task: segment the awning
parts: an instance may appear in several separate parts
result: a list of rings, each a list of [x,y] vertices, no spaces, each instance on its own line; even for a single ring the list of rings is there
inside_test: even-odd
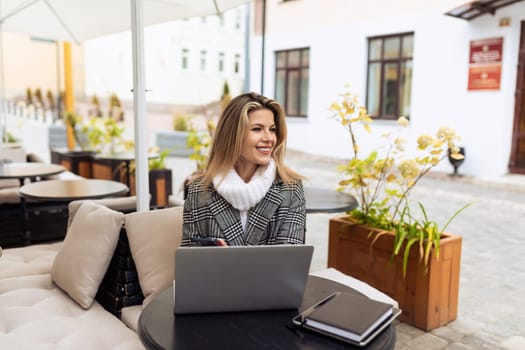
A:
[[[524,0],[477,0],[466,3],[447,12],[445,14],[450,16],[467,20],[471,20],[485,14],[489,14],[494,15],[498,9]]]

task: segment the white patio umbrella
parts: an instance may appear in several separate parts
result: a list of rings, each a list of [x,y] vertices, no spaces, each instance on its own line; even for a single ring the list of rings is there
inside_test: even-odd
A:
[[[103,35],[131,29],[133,51],[133,78],[135,147],[137,190],[137,211],[145,211],[149,209],[149,196],[147,146],[146,138],[147,128],[145,101],[144,48],[143,26],[179,19],[214,14],[220,14],[224,11],[250,1],[251,0],[0,0],[0,31],[23,33],[40,37],[81,43],[85,40]],[[0,85],[2,100],[3,98],[3,81]]]

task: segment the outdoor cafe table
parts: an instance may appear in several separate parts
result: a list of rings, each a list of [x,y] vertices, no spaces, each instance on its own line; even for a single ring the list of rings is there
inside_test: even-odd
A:
[[[107,197],[120,196],[125,194],[130,190],[126,185],[115,181],[95,179],[83,179],[81,180],[53,180],[37,182],[25,185],[19,189],[19,194],[22,198],[27,199],[51,201],[61,201],[68,202],[73,200],[88,199],[95,199]]]
[[[314,276],[309,276],[302,303],[300,309],[232,312],[180,315],[175,315],[173,311],[174,301],[173,288],[170,287],[156,296],[143,310],[139,319],[138,330],[139,337],[147,349],[298,349],[314,349],[318,350],[339,349],[363,349],[367,350],[386,349],[393,349],[396,341],[396,334],[394,326],[390,325],[365,347],[359,348],[338,340],[296,327],[292,325],[292,318],[318,301],[336,291],[343,291],[359,294],[356,290],[331,280]]]
[[[356,199],[351,195],[333,190],[328,189],[304,186],[304,189],[306,205],[306,213],[335,213],[348,211],[356,208],[358,204]]]
[[[69,202],[74,200],[89,199],[95,199],[125,195],[130,190],[126,185],[115,181],[95,179],[83,179],[79,180],[52,180],[35,182],[22,186],[19,190],[19,195],[21,199],[23,214],[26,228],[25,231],[25,240],[30,244],[30,233],[27,229],[28,217],[28,213],[26,199],[41,201]]]
[[[0,163],[0,179],[19,179],[20,183],[20,186],[23,186],[26,178],[30,178],[30,179],[42,177],[58,174],[66,170],[63,166],[55,164],[50,164],[34,162],[22,162],[18,163],[16,162],[14,163]]]

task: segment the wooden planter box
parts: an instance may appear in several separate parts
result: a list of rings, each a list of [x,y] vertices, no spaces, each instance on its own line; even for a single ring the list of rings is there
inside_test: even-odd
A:
[[[169,197],[172,193],[172,173],[171,169],[157,169],[149,171],[149,190],[151,197],[151,205],[157,207],[167,207],[169,204]],[[133,173],[130,178],[130,189],[131,195],[136,195],[136,181],[135,176]]]
[[[70,151],[66,149],[51,149],[51,162],[55,164],[59,164],[63,166],[68,170],[80,176],[87,178],[93,178],[92,167],[94,151]]]
[[[93,178],[111,180],[121,182],[128,185],[127,174],[128,169],[124,161],[116,159],[115,160],[107,159],[97,159],[95,156],[92,161],[92,174]]]
[[[392,251],[394,244],[394,233],[388,233],[383,235],[371,246],[372,241],[379,230],[363,225],[357,225],[345,220],[344,216],[330,219],[328,257],[328,267],[333,267],[362,281],[385,293],[397,301],[403,312],[400,316],[401,321],[427,331],[443,326],[457,318],[461,248],[462,240],[460,236],[444,233],[440,241],[439,257],[432,251],[427,274],[423,263],[419,259],[418,247],[412,247],[409,258],[406,277],[403,277],[402,264],[402,254],[392,259]]]

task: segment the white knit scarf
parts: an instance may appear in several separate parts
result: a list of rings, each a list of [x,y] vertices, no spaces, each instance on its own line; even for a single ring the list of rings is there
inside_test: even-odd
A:
[[[244,182],[235,169],[231,169],[225,176],[218,175],[213,178],[213,184],[218,193],[236,209],[239,210],[243,229],[246,232],[246,227],[248,210],[256,205],[267,193],[275,178],[276,172],[276,168],[273,159],[270,159],[268,165],[259,167],[248,183]]]

